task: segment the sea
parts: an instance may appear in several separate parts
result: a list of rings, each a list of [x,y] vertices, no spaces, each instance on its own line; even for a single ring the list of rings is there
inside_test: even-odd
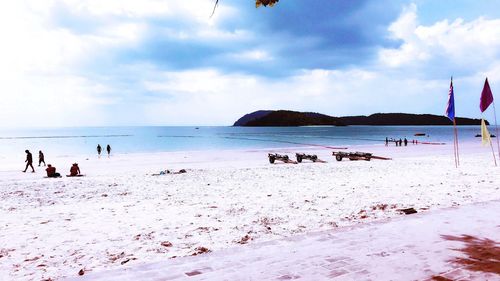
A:
[[[416,139],[420,141],[453,143],[453,126],[348,126],[344,127],[326,126],[282,127],[243,127],[221,126],[200,127],[188,126],[184,127],[174,126],[145,126],[143,127],[88,127],[66,128],[10,129],[0,129],[0,159],[7,159],[13,157],[25,157],[24,150],[29,149],[36,158],[40,149],[47,155],[57,156],[88,155],[96,154],[96,147],[99,143],[104,148],[109,144],[112,148],[112,153],[134,153],[180,151],[227,150],[240,150],[315,146],[320,147],[338,147],[373,144],[384,145],[386,138],[402,139],[406,138],[410,141]],[[460,141],[473,141],[478,139],[474,135],[480,134],[480,130],[479,126],[458,126],[458,133]],[[490,132],[494,135],[494,130],[490,127]],[[424,136],[415,136],[418,132]]]

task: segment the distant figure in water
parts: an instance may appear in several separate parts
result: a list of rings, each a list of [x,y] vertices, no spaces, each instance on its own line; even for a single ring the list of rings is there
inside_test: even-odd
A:
[[[44,155],[42,151],[40,149],[39,154],[39,166],[40,168],[42,162],[43,163],[45,167],[46,165],[44,158]]]
[[[389,142],[388,137],[386,137],[385,142],[385,146],[388,146],[388,140]]]
[[[102,149],[99,143],[97,146],[98,157],[99,156],[100,157]]]
[[[404,145],[407,146],[408,142],[408,141],[405,137],[404,139]]]
[[[33,162],[32,155],[29,151],[30,150],[25,150],[26,155],[27,154],[25,162],[27,163],[24,171],[25,173],[29,166],[30,167],[32,168],[32,172],[34,173],[35,171],[33,166],[32,163]]]
[[[106,148],[108,156],[109,158],[111,150],[111,146],[108,144]]]
[[[77,163],[74,163],[70,169],[70,175],[68,176],[76,176],[80,175],[80,171],[79,167]]]
[[[56,169],[54,166],[53,168],[51,164],[48,164],[46,169],[47,175],[47,177],[55,177],[53,178],[58,177],[60,177],[60,174],[58,173],[56,173]]]

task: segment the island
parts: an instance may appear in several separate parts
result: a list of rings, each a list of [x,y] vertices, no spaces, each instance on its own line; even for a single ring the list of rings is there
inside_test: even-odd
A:
[[[390,113],[378,113],[367,116],[354,116],[336,117],[314,112],[302,112],[286,110],[260,110],[245,115],[236,121],[233,126],[266,126],[264,127],[275,126],[279,127],[288,126],[340,126],[359,125],[382,126],[412,126],[453,125],[447,117],[438,115],[426,114]],[[457,117],[456,120],[457,125],[480,125],[481,121],[477,119]]]

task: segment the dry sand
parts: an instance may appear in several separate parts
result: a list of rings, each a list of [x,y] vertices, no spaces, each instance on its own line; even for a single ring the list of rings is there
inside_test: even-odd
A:
[[[276,164],[272,165],[267,162],[267,150],[187,152],[115,155],[111,157],[68,156],[46,160],[58,168],[58,172],[65,174],[73,162],[77,161],[86,177],[47,179],[39,168],[36,173],[21,173],[23,161],[0,162],[0,280],[36,280],[77,275],[80,270],[97,271],[212,251],[241,244],[270,240],[306,232],[329,229],[402,215],[396,209],[412,207],[420,212],[440,208],[496,199],[500,199],[500,168],[494,167],[491,152],[475,143],[462,144],[461,165],[458,169],[454,167],[452,147],[423,145],[403,147],[365,146],[349,150],[372,151],[379,155],[393,157],[392,161],[334,161],[330,150],[304,149],[274,150],[292,156],[292,151],[315,153],[329,163]],[[187,169],[185,174],[157,176],[150,175],[164,169],[177,170]]]

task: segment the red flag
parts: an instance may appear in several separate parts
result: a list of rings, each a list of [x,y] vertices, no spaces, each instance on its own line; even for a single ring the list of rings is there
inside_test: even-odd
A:
[[[489,106],[493,101],[493,97],[488,81],[488,79],[486,78],[484,86],[482,92],[480,100],[480,108],[481,112],[484,112]]]

